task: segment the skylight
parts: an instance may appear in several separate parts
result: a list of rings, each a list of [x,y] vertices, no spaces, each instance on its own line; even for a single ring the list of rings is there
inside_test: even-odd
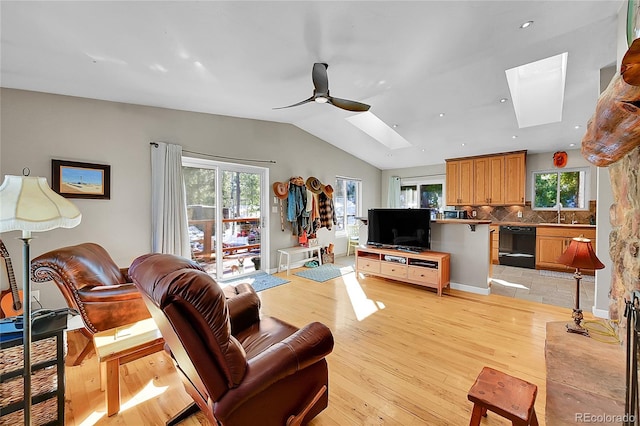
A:
[[[408,141],[375,115],[369,111],[368,111],[345,118],[349,122],[382,144],[391,149],[396,149],[410,147],[411,145]]]
[[[512,101],[519,127],[522,128],[562,121],[562,115],[568,51],[558,55],[509,69],[505,71],[511,95]]]

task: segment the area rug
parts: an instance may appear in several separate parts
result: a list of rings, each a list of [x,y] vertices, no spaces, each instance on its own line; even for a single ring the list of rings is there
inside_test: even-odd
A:
[[[295,273],[295,275],[305,278],[313,280],[319,282],[324,282],[341,276],[348,273],[353,272],[353,268],[350,266],[339,268],[332,264],[324,264],[314,268],[309,268]]]
[[[258,292],[284,284],[288,283],[289,281],[285,279],[271,275],[263,271],[258,271],[257,273],[244,277],[224,282],[225,285],[236,285],[242,283],[247,283],[251,285],[257,293]]]
[[[557,271],[539,270],[540,275],[545,276],[557,278],[561,278],[575,280],[573,273],[559,272]],[[587,282],[595,282],[595,277],[591,275],[586,275],[582,274],[582,281]]]

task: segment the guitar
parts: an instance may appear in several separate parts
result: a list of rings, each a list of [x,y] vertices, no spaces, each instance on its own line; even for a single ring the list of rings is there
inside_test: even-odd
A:
[[[23,312],[23,291],[18,291],[10,257],[10,256],[2,240],[0,240],[0,254],[4,260],[9,282],[11,293],[9,294],[5,294],[0,301],[0,307],[5,317],[21,315]]]

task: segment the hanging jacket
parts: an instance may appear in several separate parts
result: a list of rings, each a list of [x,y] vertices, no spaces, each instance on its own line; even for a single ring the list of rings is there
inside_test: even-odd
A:
[[[332,198],[327,196],[323,191],[318,196],[319,217],[320,221],[320,227],[325,227],[329,230],[331,230],[333,225],[337,223],[334,206]]]

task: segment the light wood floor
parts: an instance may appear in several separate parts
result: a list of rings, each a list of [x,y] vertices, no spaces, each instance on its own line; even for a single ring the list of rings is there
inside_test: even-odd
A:
[[[570,320],[571,309],[495,295],[483,296],[452,290],[440,298],[431,290],[372,277],[359,278],[353,273],[322,283],[279,273],[292,282],[259,293],[262,300],[262,313],[280,318],[298,326],[317,320],[329,325],[335,337],[335,349],[328,357],[330,380],[329,407],[313,420],[312,425],[467,425],[472,406],[465,396],[483,366],[490,366],[534,383],[540,387],[535,410],[544,425],[546,392],[544,350],[545,326],[548,321]],[[115,416],[105,417],[104,395],[99,388],[99,369],[94,355],[80,366],[67,368],[66,425],[160,425],[190,402],[168,357],[163,353],[158,353],[120,367],[123,410]],[[182,423],[186,425],[209,424],[200,413]],[[483,425],[511,424],[490,413]],[[70,338],[71,352],[74,343]]]

